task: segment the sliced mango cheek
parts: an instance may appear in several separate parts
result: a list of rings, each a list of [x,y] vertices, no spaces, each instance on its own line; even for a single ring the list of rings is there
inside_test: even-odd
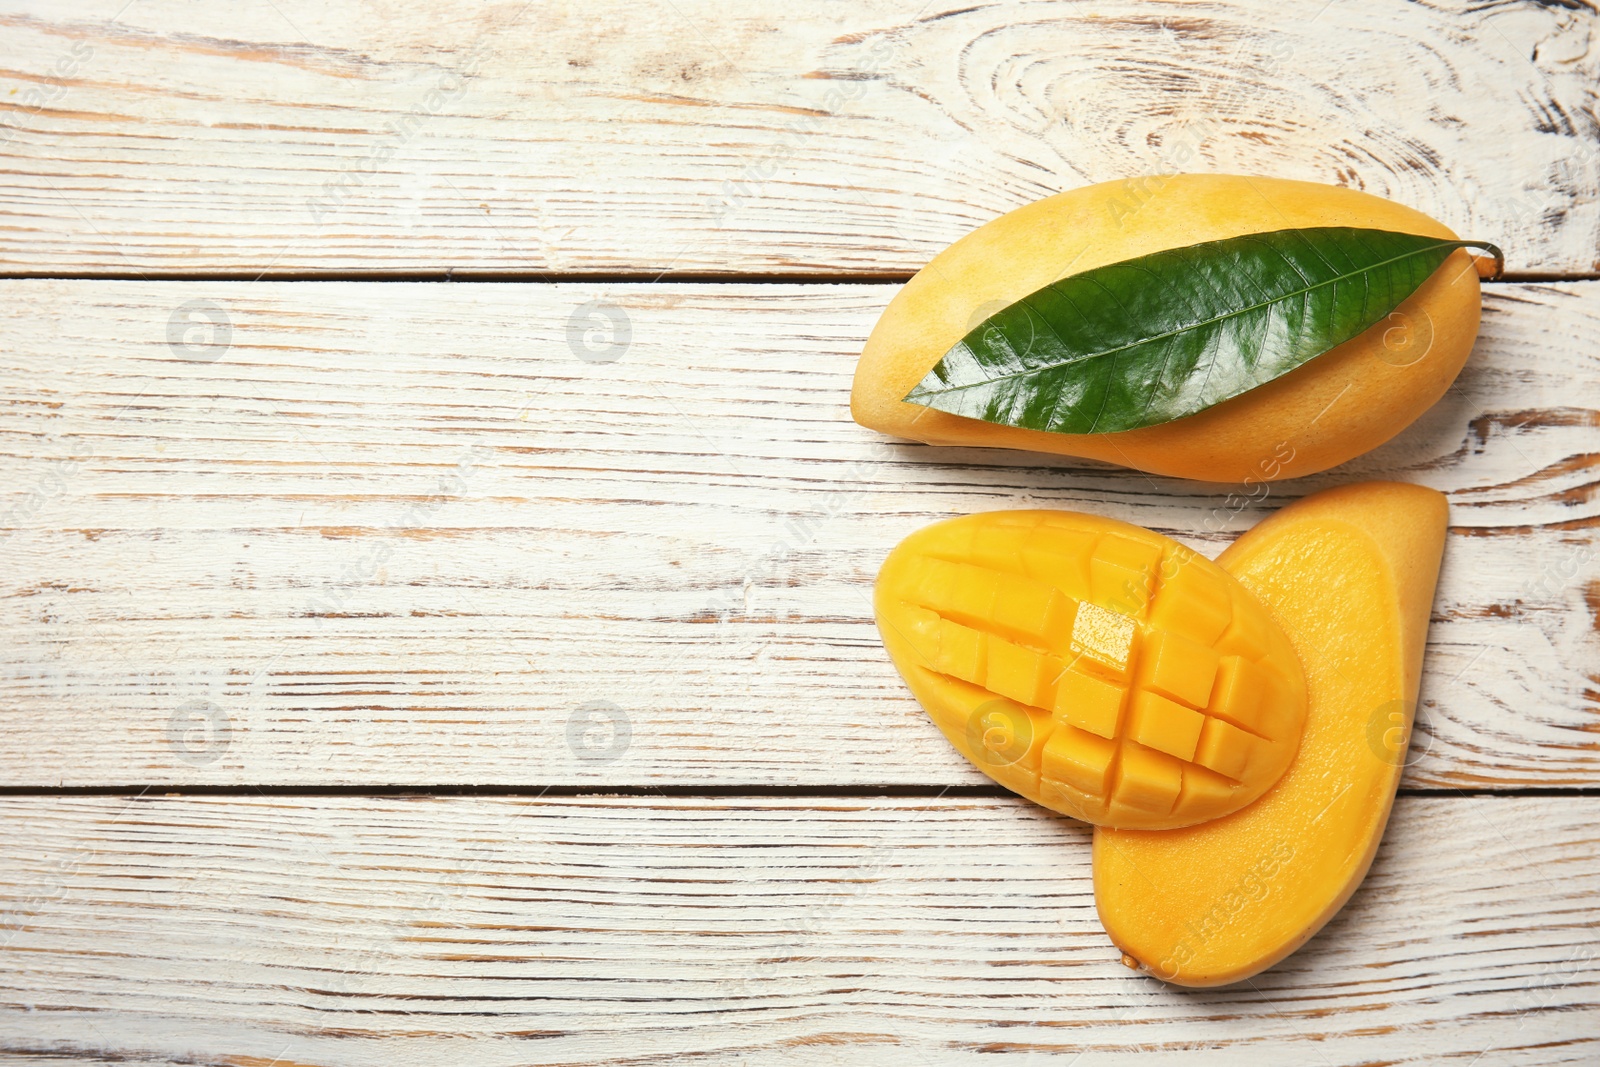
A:
[[[1280,781],[1251,807],[1206,825],[1160,833],[1101,827],[1094,836],[1094,880],[1097,909],[1109,935],[1128,961],[1169,982],[1191,986],[1221,985],[1246,979],[1279,961],[1315,934],[1357,889],[1377,850],[1404,763],[1404,743],[1418,690],[1423,650],[1448,519],[1445,497],[1429,488],[1371,482],[1325,491],[1290,505],[1236,541],[1219,560],[1266,604],[1301,651],[1311,700],[1301,749]]]
[[[879,575],[874,606],[885,645],[914,694],[955,747],[997,781],[1048,808],[1098,825],[1152,829],[1190,825],[1231,813],[1258,797],[1283,773],[1298,745],[1307,706],[1301,663],[1282,633],[1250,593],[1212,563],[1169,538],[1121,522],[1068,512],[1018,511],[973,515],[932,525],[910,536],[891,552]]]

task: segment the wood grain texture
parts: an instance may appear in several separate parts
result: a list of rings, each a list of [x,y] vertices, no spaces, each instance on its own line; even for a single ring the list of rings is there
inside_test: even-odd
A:
[[[971,227],[1049,192],[1125,178],[1130,209],[1157,192],[1145,176],[1187,169],[1273,175],[1352,185],[1411,204],[1473,238],[1500,242],[1514,271],[1566,275],[1600,273],[1600,14],[1587,4],[1268,0],[946,3],[927,0],[832,0],[804,5],[686,0],[659,3],[442,0],[416,9],[373,1],[282,0],[245,6],[171,0],[11,0],[0,14],[0,267],[53,273],[368,272],[908,274]]]
[[[889,547],[934,518],[999,507],[1075,507],[1146,525],[1214,553],[1278,504],[1323,487],[1372,477],[1418,481],[1450,494],[1453,526],[1435,610],[1409,787],[1596,785],[1600,587],[1596,456],[1600,456],[1600,283],[1491,286],[1479,348],[1448,397],[1392,443],[1335,472],[1272,486],[1211,487],[1023,453],[896,444],[850,422],[845,404],[854,358],[892,285],[577,285],[573,284],[0,282],[0,447],[10,474],[0,500],[4,568],[0,572],[0,776],[5,784],[40,786],[145,783],[854,785],[984,783],[931,726],[892,671],[870,618],[870,582]]]
[[[1093,911],[1087,830],[1018,800],[755,799],[243,798],[8,797],[0,801],[9,844],[0,856],[0,1053],[263,1065],[698,1063],[1035,1063],[1087,1052],[1092,1063],[1140,1049],[1209,1064],[1582,1064],[1600,1055],[1600,868],[1589,798],[1402,798],[1371,877],[1322,934],[1281,965],[1234,989],[1179,991],[1123,968]]]

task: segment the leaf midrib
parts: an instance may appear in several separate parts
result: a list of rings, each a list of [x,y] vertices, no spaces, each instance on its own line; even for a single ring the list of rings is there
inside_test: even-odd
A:
[[[1437,243],[1410,251],[1322,281],[1211,318],[1139,339],[1127,344],[1097,352],[1087,353],[1075,359],[1057,361],[978,381],[934,391],[923,391],[920,384],[906,396],[936,396],[989,385],[1107,356],[1113,356],[1121,352],[1195,330],[1275,304],[1358,275],[1371,272],[1388,265],[1448,246],[1453,248],[1468,247],[1466,242],[1437,239]],[[1054,288],[1055,282],[1046,288]]]

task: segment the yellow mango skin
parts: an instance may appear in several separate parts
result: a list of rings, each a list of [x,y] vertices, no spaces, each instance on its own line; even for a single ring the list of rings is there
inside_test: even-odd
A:
[[[1002,785],[1052,810],[1099,825],[1171,827],[1218,818],[1255,800],[1284,772],[1298,744],[1307,704],[1303,673],[1289,641],[1251,594],[1216,565],[1167,537],[1115,520],[1063,511],[1000,511],[946,520],[912,533],[887,556],[875,587],[875,611],[886,649],[915,696],[958,751]]]
[[[1061,434],[999,426],[902,401],[959,339],[986,316],[1068,274],[1158,251],[1255,232],[1332,225],[1387,229],[1455,240],[1456,234],[1416,210],[1354,190],[1308,182],[1221,175],[1176,175],[1103,183],[1058,194],[1014,210],[980,227],[940,253],[895,296],[873,329],[858,363],[851,395],[852,415],[863,427],[932,444],[1014,448],[1101,460],[1149,472],[1205,481],[1268,481],[1320,472],[1379,446],[1440,399],[1465,362],[1479,328],[1480,280],[1469,252],[1457,249],[1388,319],[1282,377],[1192,416],[1154,426],[1108,434]]]
[[[1102,924],[1128,960],[1164,981],[1187,986],[1214,986],[1245,980],[1281,960],[1314,935],[1341,908],[1364,878],[1383,834],[1401,772],[1420,679],[1421,660],[1447,524],[1446,498],[1431,489],[1394,483],[1369,483],[1325,491],[1286,507],[1241,537],[1217,561],[1263,602],[1299,651],[1309,689],[1310,706],[1300,750],[1283,778],[1253,805],[1210,824],[1160,832],[1096,830],[1093,857],[1095,897]]]

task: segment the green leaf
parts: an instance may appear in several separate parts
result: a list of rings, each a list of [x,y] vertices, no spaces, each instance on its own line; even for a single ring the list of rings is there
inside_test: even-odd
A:
[[[1106,433],[1153,425],[1188,416],[1275,379],[1364,331],[1392,312],[1458,247],[1483,247],[1501,259],[1495,246],[1374,229],[1319,227],[1258,233],[1168,250],[1072,274],[994,313],[959,341],[904,399],[909,402],[1000,425],[1063,433]]]

